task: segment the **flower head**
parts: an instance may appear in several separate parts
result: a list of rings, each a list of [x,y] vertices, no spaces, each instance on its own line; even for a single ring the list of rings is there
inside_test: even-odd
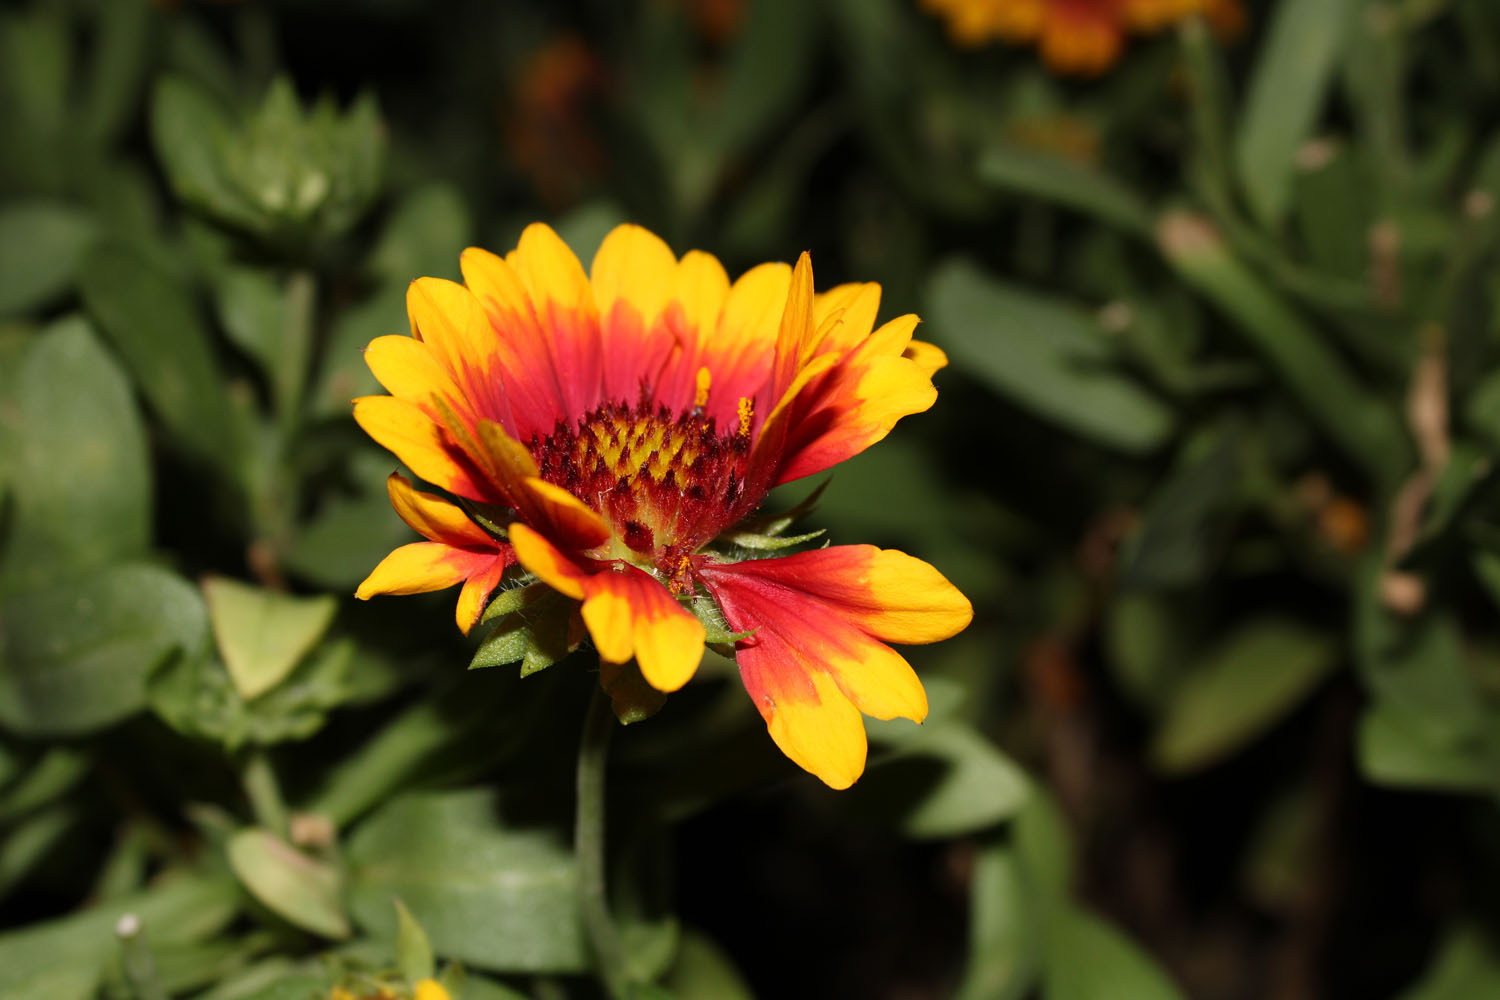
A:
[[[1152,33],[1194,14],[1204,14],[1217,30],[1230,31],[1244,19],[1237,0],[920,0],[921,6],[945,18],[949,34],[956,44],[975,48],[999,39],[1013,44],[1035,43],[1048,67],[1058,73],[1093,77],[1110,69],[1117,60],[1130,33]]]
[[[472,247],[462,255],[463,284],[422,277],[407,295],[413,336],[380,336],[366,350],[367,363],[391,395],[357,399],[354,416],[366,431],[445,497],[391,478],[396,511],[428,540],[396,549],[360,587],[357,597],[440,589],[464,581],[458,624],[471,627],[501,575],[513,563],[574,602],[582,622],[606,666],[635,662],[652,689],[673,692],[694,675],[708,632],[690,608],[711,601],[713,620],[728,624],[742,680],[783,752],[834,787],[848,786],[862,773],[867,745],[860,714],[923,719],[925,692],[907,662],[886,644],[933,642],[959,632],[971,620],[971,605],[935,569],[909,556],[868,546],[836,546],[774,558],[751,559],[715,541],[753,513],[773,486],[823,471],[883,438],[901,417],[930,408],[937,396],[930,377],[946,360],[936,347],[911,339],[918,318],[906,315],[875,328],[880,292],[875,284],[850,284],[814,296],[811,262],[759,265],[732,283],[715,257],[694,250],[678,260],[662,240],[637,226],[620,226],[604,240],[588,273],[552,229],[535,223],[505,258]]]

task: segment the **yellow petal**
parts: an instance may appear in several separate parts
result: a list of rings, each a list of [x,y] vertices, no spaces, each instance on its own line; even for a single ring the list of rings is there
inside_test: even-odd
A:
[[[874,635],[886,641],[908,644],[930,643],[949,638],[966,628],[973,618],[973,608],[969,600],[931,564],[896,550],[882,549],[866,564],[864,582],[869,591],[872,605],[879,609],[864,621],[866,628]]]
[[[506,260],[489,251],[476,247],[469,247],[461,253],[460,264],[464,281],[493,323],[509,325],[519,319],[532,317],[530,296],[523,281]]]
[[[440,497],[416,490],[408,480],[396,473],[391,473],[387,480],[388,495],[393,508],[405,523],[429,540],[454,545],[468,544],[483,545],[490,543],[490,537],[469,519],[461,509]]]
[[[617,570],[604,570],[582,581],[586,596],[582,609],[583,620],[602,659],[619,664],[635,657],[647,682],[661,692],[677,691],[695,672],[703,654],[705,633],[703,626],[677,602],[661,583],[643,572],[627,566]]]
[[[937,346],[927,342],[912,340],[907,345],[902,355],[914,362],[929,378],[939,370],[947,366],[948,360],[946,353]]]
[[[580,600],[585,596],[582,581],[586,574],[541,534],[523,524],[515,523],[508,528],[509,540],[515,551],[517,560],[525,569],[534,574],[543,582],[565,596]]]
[[[814,674],[811,678],[815,698],[789,698],[777,701],[767,720],[769,733],[776,744],[790,759],[834,789],[847,789],[863,773],[867,752],[867,739],[859,709],[844,695],[832,678],[824,674]]]
[[[751,269],[734,282],[725,301],[713,343],[714,352],[737,356],[753,348],[768,352],[774,349],[779,324],[785,307],[793,269],[783,263],[766,263]]]
[[[466,471],[461,468],[449,452],[441,430],[429,415],[413,402],[389,396],[368,396],[355,400],[354,416],[358,424],[379,444],[389,450],[419,478],[451,492],[481,500],[483,496]]]
[[[804,347],[816,331],[813,322],[813,274],[809,253],[803,252],[794,269],[778,328],[771,384],[771,398],[780,399],[786,387],[790,385],[805,362]]]
[[[538,315],[545,321],[549,304],[565,310],[578,310],[591,315],[594,311],[593,293],[588,279],[575,254],[552,228],[543,223],[532,223],[523,231],[515,251],[508,257],[529,293]]]
[[[702,343],[713,335],[730,290],[729,279],[721,263],[712,255],[696,250],[687,252],[678,265],[673,276],[670,300],[681,308],[683,328],[692,335],[695,343]]]
[[[591,273],[594,299],[600,318],[608,318],[618,301],[623,300],[636,310],[643,328],[649,329],[666,304],[677,267],[677,259],[665,242],[639,225],[626,224],[615,227],[603,240],[592,262]]]
[[[893,649],[875,641],[860,644],[856,657],[831,655],[825,664],[841,690],[862,713],[881,719],[906,718],[919,723],[927,717],[928,703],[924,688],[908,661]]]
[[[361,601],[380,594],[406,595],[445,589],[465,580],[473,563],[462,558],[465,553],[442,543],[428,541],[412,543],[397,548],[384,558],[359,586],[355,595]]]
[[[872,282],[840,285],[814,298],[813,328],[821,334],[817,343],[810,345],[810,351],[817,353],[832,351],[845,353],[869,336],[878,312],[881,296],[881,286]]]
[[[483,307],[474,294],[464,285],[441,278],[421,277],[409,284],[406,300],[408,314],[414,335],[430,345],[453,374],[470,369],[484,370],[495,351],[494,335]]]
[[[366,363],[376,378],[392,395],[419,402],[436,393],[450,400],[459,400],[461,396],[447,368],[434,355],[429,345],[410,336],[400,335],[387,335],[376,338],[369,344],[364,353]]]

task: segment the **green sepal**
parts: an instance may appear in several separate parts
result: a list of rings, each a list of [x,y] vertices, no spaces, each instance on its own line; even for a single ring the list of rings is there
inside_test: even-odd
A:
[[[520,610],[538,599],[547,588],[545,584],[539,583],[534,575],[517,567],[513,567],[504,574],[499,588],[495,591],[480,620],[481,625],[502,616],[508,615]],[[513,577],[511,571],[516,571]]]
[[[796,536],[785,536],[736,530],[722,533],[717,540],[739,548],[757,551],[777,551],[792,547],[815,539],[825,534],[827,529],[821,529]]]
[[[696,594],[688,608],[705,628],[705,643],[712,647],[732,647],[737,641],[748,638],[753,634],[753,630],[740,632],[731,630],[724,618],[721,610],[711,596],[704,594]],[[732,657],[732,652],[723,655]]]
[[[468,669],[476,669],[520,662],[522,678],[554,664],[576,648],[581,638],[574,628],[577,602],[540,583],[503,590],[481,619],[497,623],[476,651]]]

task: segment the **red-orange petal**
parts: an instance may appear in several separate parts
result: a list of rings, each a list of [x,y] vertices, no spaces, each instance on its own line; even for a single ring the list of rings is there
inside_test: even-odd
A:
[[[455,610],[456,621],[463,634],[467,635],[479,620],[490,595],[499,584],[505,571],[515,561],[513,551],[507,547],[502,555],[492,560],[489,566],[469,577],[462,588]]]
[[[697,571],[720,605],[731,628],[753,634],[736,645],[741,676],[776,742],[793,760],[834,787],[845,787],[859,776],[864,756],[864,731],[849,724],[853,709],[881,718],[906,717],[920,722],[927,712],[925,693],[908,663],[884,642],[923,643],[948,637],[965,627],[973,615],[968,601],[931,566],[902,553],[865,546],[846,546],[801,553],[788,557],[723,564],[699,560]]]

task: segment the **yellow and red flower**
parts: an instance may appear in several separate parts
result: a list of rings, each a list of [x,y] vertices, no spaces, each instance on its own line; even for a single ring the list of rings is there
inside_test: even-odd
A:
[[[1244,19],[1239,0],[919,0],[924,8],[942,17],[955,44],[976,48],[997,40],[1015,44],[1035,43],[1048,67],[1056,73],[1093,76],[1106,72],[1118,59],[1128,35],[1152,33],[1194,14],[1203,14],[1219,32],[1237,31]]]
[[[912,667],[886,643],[930,643],[958,633],[972,618],[970,603],[932,567],[905,554],[866,546],[839,546],[755,560],[715,541],[751,515],[771,488],[827,469],[882,439],[902,416],[929,409],[937,396],[930,377],[947,362],[937,347],[911,339],[918,318],[908,315],[875,327],[880,286],[852,283],[815,296],[810,260],[757,266],[732,283],[716,258],[694,250],[678,260],[663,241],[638,226],[619,226],[604,240],[588,273],[552,229],[535,223],[505,258],[473,247],[461,256],[464,283],[418,278],[407,295],[413,336],[378,337],[365,352],[372,371],[392,395],[357,399],[355,419],[415,474],[482,517],[393,477],[391,497],[401,517],[428,539],[393,551],[361,586],[357,596],[441,589],[464,580],[459,626],[469,628],[510,562],[572,600],[604,664],[635,663],[658,692],[676,691],[697,671],[707,632],[689,606],[709,597],[733,634],[740,675],[776,742],[790,758],[834,787],[848,787],[862,772],[867,748],[861,714],[922,720],[928,705]]]

